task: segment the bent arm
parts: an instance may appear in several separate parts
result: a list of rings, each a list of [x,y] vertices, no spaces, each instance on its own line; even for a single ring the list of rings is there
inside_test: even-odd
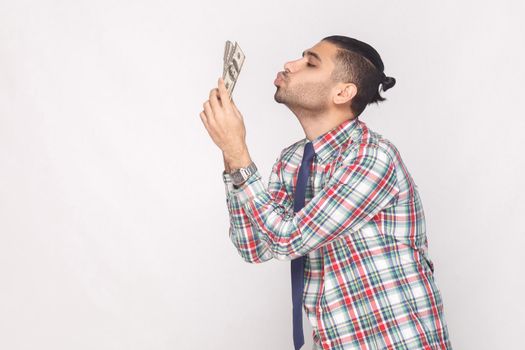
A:
[[[226,199],[230,222],[229,237],[240,255],[246,262],[253,263],[261,263],[270,260],[273,256],[266,242],[260,238],[262,234],[252,222],[246,212],[246,210],[240,203],[239,198],[236,194],[250,182],[257,181],[262,181],[260,173],[258,171],[250,177],[250,179],[239,188],[236,189],[228,172],[229,168],[225,159],[225,169],[223,172],[223,180],[225,185]],[[285,204],[286,193],[280,178],[280,156],[275,162],[273,166],[268,185],[268,192],[271,197],[285,207],[289,205]]]
[[[290,260],[304,255],[334,240],[342,235],[357,231],[383,209],[394,204],[399,192],[394,163],[386,152],[375,145],[363,144],[356,147],[350,161],[336,169],[325,187],[300,210],[295,213],[284,213],[285,209],[264,187],[259,177],[252,177],[238,190],[231,192],[236,198],[236,205],[240,205],[239,212],[242,208],[254,228],[249,231],[255,235],[254,240],[265,242],[272,256],[280,260]]]

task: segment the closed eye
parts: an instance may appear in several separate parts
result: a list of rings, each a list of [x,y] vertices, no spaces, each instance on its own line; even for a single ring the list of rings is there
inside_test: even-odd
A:
[[[309,63],[307,63],[307,66],[311,67],[315,67],[316,66]]]

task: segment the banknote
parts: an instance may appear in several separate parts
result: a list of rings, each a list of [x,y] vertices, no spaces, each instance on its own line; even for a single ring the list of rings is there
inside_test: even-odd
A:
[[[232,42],[228,40],[225,45],[223,63],[223,80],[225,77],[226,73],[227,63],[229,59],[231,52],[231,48],[232,50],[233,46]]]
[[[245,55],[237,42],[232,42],[228,40],[225,44],[224,55],[223,79],[231,100],[232,93],[237,81],[242,67],[245,60]]]

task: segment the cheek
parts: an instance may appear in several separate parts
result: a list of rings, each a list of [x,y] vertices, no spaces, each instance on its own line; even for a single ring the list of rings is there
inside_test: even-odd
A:
[[[324,80],[320,81],[318,81],[312,84],[312,87],[319,96],[321,98],[325,98],[331,94],[332,92],[332,87],[330,83]]]

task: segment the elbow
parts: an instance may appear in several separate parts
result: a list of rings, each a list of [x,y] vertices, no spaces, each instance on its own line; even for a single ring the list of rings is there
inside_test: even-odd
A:
[[[246,262],[252,264],[259,264],[271,260],[274,256],[270,250],[264,248],[261,242],[257,243],[255,249],[250,247],[250,245],[238,238],[232,224],[229,230],[229,236],[231,241],[235,247],[240,257]]]
[[[272,257],[270,258],[274,258],[278,261],[289,261],[293,259],[298,257],[298,255],[296,254],[289,254],[289,252],[281,252],[271,251],[270,249],[266,252]]]
[[[245,262],[251,264],[260,264],[270,259],[262,259],[258,257],[251,257],[245,256],[243,255],[242,257],[244,261]]]
[[[274,258],[279,261],[290,261],[298,258],[302,256],[307,255],[308,251],[305,250],[304,247],[297,248],[290,245],[282,246],[274,246],[270,249],[272,249],[271,253]]]
[[[290,255],[291,254],[282,254],[274,252],[269,249],[262,254],[251,254],[243,250],[238,250],[239,254],[245,262],[252,264],[259,264],[268,261],[272,259],[276,259],[278,261],[290,261],[294,259],[299,258],[301,255],[295,253]]]
[[[243,257],[244,262],[251,264],[259,264],[264,262],[266,260],[257,259],[253,259],[245,257]]]
[[[247,254],[239,251],[240,255],[246,263],[253,264],[260,264],[270,260],[273,258],[272,253],[268,251],[261,255],[262,256],[256,255]]]

